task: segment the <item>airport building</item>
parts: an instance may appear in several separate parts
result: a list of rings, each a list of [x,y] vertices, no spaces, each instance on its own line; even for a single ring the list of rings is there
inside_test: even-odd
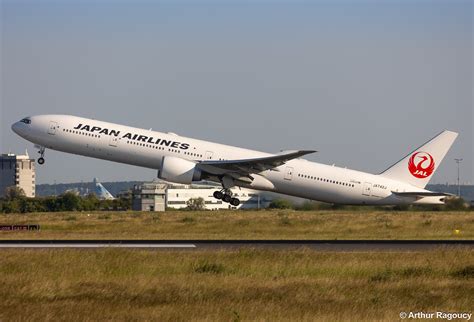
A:
[[[0,157],[0,197],[3,197],[7,188],[12,187],[17,187],[22,189],[27,197],[35,197],[35,189],[36,185],[35,176],[35,160],[30,158],[27,154],[23,155],[7,154],[2,154]]]
[[[180,209],[187,207],[187,202],[191,199],[201,198],[204,200],[205,208],[209,210],[228,209],[252,209],[267,208],[272,200],[270,197],[260,192],[243,188],[235,188],[231,189],[233,196],[239,199],[241,203],[239,206],[235,207],[213,197],[213,193],[217,190],[221,190],[221,185],[205,184],[179,185],[169,184],[167,190],[167,207],[171,208]]]
[[[135,185],[132,190],[132,210],[141,211],[165,211],[166,207],[166,191],[167,185],[162,182],[156,182],[144,183],[140,185]]]
[[[205,209],[211,210],[226,209],[256,209],[268,207],[270,203],[273,199],[269,196],[260,192],[243,188],[235,188],[231,189],[234,196],[240,199],[241,203],[237,208],[220,200],[215,199],[213,196],[214,191],[221,189],[221,185],[209,184],[178,185],[161,181],[156,181],[134,186],[132,193],[132,209],[139,211],[163,211],[167,208],[183,209],[188,206],[187,202],[191,199],[203,198]]]

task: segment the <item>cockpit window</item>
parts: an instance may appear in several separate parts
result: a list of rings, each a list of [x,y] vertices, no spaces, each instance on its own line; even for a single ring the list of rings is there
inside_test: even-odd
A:
[[[21,122],[27,124],[31,124],[31,120],[29,118],[25,118],[20,121]]]

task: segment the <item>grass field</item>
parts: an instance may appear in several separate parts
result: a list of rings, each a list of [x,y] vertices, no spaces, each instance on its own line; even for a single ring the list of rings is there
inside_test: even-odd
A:
[[[351,211],[311,211],[267,210],[265,211],[205,211],[201,212],[175,211],[160,213],[109,212],[87,213],[44,213],[0,215],[0,224],[41,224],[40,232],[0,232],[0,239],[474,239],[474,212],[441,212]]]
[[[92,250],[1,250],[0,265],[1,282],[0,293],[0,321],[22,320],[87,321],[122,320],[186,321],[191,320],[214,321],[238,321],[242,320],[279,321],[285,320],[302,321],[398,321],[400,311],[425,311],[472,312],[474,305],[474,256],[472,250],[447,248],[420,253],[326,253],[303,249],[290,251],[243,249],[239,251],[148,251],[116,249]]]

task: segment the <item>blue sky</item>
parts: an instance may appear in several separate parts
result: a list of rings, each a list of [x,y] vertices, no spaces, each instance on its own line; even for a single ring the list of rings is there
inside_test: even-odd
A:
[[[271,152],[287,149],[311,148],[321,151],[308,159],[377,173],[445,128],[460,132],[460,137],[435,176],[433,182],[454,182],[456,169],[453,157],[464,157],[462,168],[464,181],[474,182],[473,155],[473,122],[472,1],[205,1],[3,1],[1,21],[1,61],[2,77],[0,150],[21,153],[27,148],[33,154],[32,145],[11,133],[10,124],[26,115],[53,113],[72,114],[140,127],[173,132],[188,136]],[[38,170],[38,182],[56,182],[88,181],[97,176],[104,181],[126,179],[149,180],[157,174],[153,171],[49,151],[46,165]]]

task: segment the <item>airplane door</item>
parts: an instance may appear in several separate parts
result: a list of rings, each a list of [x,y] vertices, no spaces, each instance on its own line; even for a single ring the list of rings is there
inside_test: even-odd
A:
[[[56,133],[56,129],[58,128],[58,123],[53,121],[51,121],[48,129],[48,134],[53,135],[57,134]]]
[[[362,194],[368,196],[372,195],[371,194],[372,184],[368,182],[365,182],[363,186],[363,190]]]
[[[205,160],[209,160],[212,159],[213,153],[212,151],[206,151],[205,156]]]
[[[285,175],[284,179],[287,180],[291,181],[292,180],[293,172],[293,168],[291,167],[286,167],[285,174]]]
[[[109,145],[113,147],[117,147],[118,146],[119,138],[114,136],[113,136],[110,138]]]

